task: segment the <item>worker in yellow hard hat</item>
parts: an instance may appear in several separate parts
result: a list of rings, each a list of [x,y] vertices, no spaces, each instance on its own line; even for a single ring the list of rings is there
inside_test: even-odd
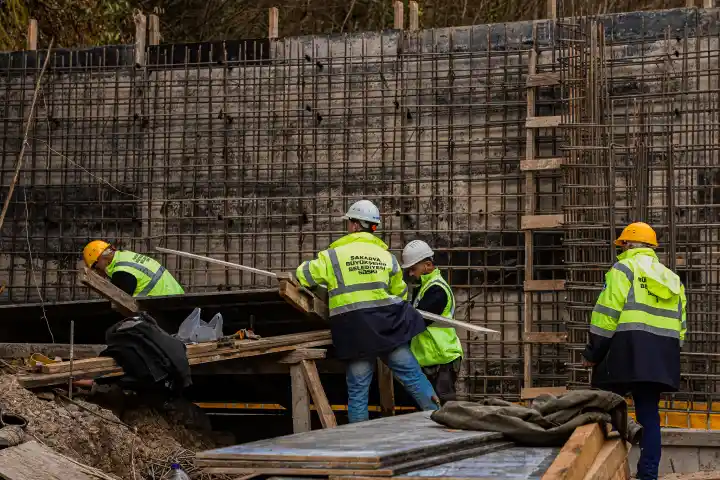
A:
[[[86,265],[90,268],[102,273],[111,279],[113,284],[128,294],[134,297],[143,296],[159,296],[183,294],[184,290],[171,274],[159,263],[153,259],[144,255],[129,251],[115,249],[112,245],[102,240],[94,240],[87,244],[83,251],[83,258]]]
[[[640,456],[637,467],[639,480],[657,479],[661,453],[661,432],[658,406],[662,392],[678,391],[680,381],[680,350],[686,335],[686,297],[684,287],[678,275],[660,263],[654,250],[658,245],[656,233],[647,223],[637,222],[627,226],[614,243],[622,249],[617,261],[605,276],[605,284],[592,313],[588,344],[583,353],[584,365],[593,367],[591,382],[592,386],[624,395],[630,393],[633,398],[637,420],[643,427]]]

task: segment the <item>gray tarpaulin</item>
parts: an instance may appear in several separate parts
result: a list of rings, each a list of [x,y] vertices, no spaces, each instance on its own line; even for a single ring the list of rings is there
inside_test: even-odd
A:
[[[541,395],[533,401],[529,408],[493,398],[487,398],[479,402],[456,401],[447,403],[439,410],[433,413],[431,417],[437,423],[456,429],[499,432],[517,443],[532,446],[562,446],[577,427],[592,423],[612,424],[626,440],[634,444],[639,442],[642,427],[627,416],[627,406],[624,398],[611,392],[592,390],[574,390],[557,397],[547,394]]]

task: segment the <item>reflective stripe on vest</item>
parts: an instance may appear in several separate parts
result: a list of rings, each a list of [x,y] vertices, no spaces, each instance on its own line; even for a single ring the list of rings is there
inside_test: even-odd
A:
[[[363,309],[381,307],[403,303],[402,298],[391,294],[390,290],[389,279],[400,271],[399,264],[394,256],[388,252],[377,247],[377,254],[390,255],[392,259],[392,265],[387,280],[376,280],[360,283],[346,284],[345,277],[336,249],[330,249],[326,250],[337,286],[328,290],[328,294],[330,302],[330,316],[346,313]],[[338,296],[362,292],[369,292],[381,290],[386,297],[369,300],[352,301],[342,305],[332,305]],[[363,247],[373,249],[372,245],[365,245],[354,243],[352,247],[348,246],[338,247],[343,248],[363,249]],[[309,284],[312,280],[308,263],[302,269]]]
[[[116,267],[127,267],[135,269],[150,277],[150,281],[143,290],[139,292],[136,296],[146,296],[157,284],[166,270],[162,265],[155,273],[148,269],[144,266],[138,263],[125,261],[115,263]]]
[[[442,316],[449,318],[454,318],[455,306],[454,296],[450,287],[442,277],[438,277],[423,285],[413,303],[413,307],[417,307],[424,296],[428,289],[435,285],[439,286],[444,289],[448,298],[448,303],[444,309]]]
[[[642,303],[637,300],[634,281],[635,277],[633,271],[626,265],[619,262],[612,267],[624,274],[630,283],[630,288],[623,310],[619,311],[609,307],[596,304],[593,311],[618,320],[618,324],[615,331],[645,331],[660,336],[680,339],[680,330],[675,328],[669,328],[667,320],[680,322],[681,329],[687,327],[682,320],[682,297],[678,296],[677,308],[673,310],[655,307]],[[641,312],[655,317],[659,317],[659,321],[653,323],[661,323],[665,326],[653,325],[647,322],[629,321],[622,317],[628,318],[625,314],[631,312]],[[608,338],[613,337],[614,331],[605,330],[599,327],[591,325],[590,332]],[[649,319],[652,323],[654,319]]]

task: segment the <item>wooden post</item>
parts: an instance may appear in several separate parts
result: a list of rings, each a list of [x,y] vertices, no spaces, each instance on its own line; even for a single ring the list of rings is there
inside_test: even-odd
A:
[[[394,2],[394,29],[403,30],[404,26],[404,6],[402,1],[398,0]]]
[[[134,15],[135,31],[135,60],[136,66],[141,66],[145,65],[145,52],[146,46],[147,24],[146,16],[142,12],[138,12]]]
[[[277,39],[279,36],[279,9],[275,7],[269,9],[268,39]]]
[[[417,2],[413,0],[409,1],[409,31],[415,31],[419,30],[419,7]]]
[[[337,426],[336,418],[329,403],[324,390],[322,386],[317,368],[313,360],[301,360],[300,365],[314,404],[319,416],[323,428],[333,428]]]
[[[714,8],[714,0],[703,0],[703,8],[705,9],[709,9]]]
[[[307,385],[303,373],[303,367],[299,364],[290,365],[292,403],[293,433],[299,433],[306,432],[311,430],[311,423],[310,400]]]
[[[557,20],[557,12],[558,0],[547,0],[547,15],[548,19],[553,20]]]
[[[160,34],[160,25],[159,16],[155,14],[149,14],[148,37],[148,45],[159,45],[161,37]]]
[[[686,0],[685,4],[686,8],[693,8],[695,5],[695,0]]]
[[[381,414],[383,417],[392,416],[395,414],[394,383],[392,371],[378,358],[377,363],[379,392],[380,396],[380,404]]]
[[[33,51],[37,51],[38,39],[38,25],[36,19],[30,19],[28,27],[27,38],[27,50]]]

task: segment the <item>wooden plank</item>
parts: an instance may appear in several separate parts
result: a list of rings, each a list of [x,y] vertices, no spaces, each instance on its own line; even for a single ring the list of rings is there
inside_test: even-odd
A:
[[[60,455],[54,451],[33,440],[23,444],[0,451],[0,477],[9,480],[96,480],[100,477],[93,473],[91,467],[85,466]],[[103,478],[112,478],[108,475]]]
[[[27,35],[27,50],[33,51],[37,51],[38,41],[38,24],[36,19],[30,19],[29,21]]]
[[[563,447],[555,460],[548,469],[544,476],[543,474],[542,480],[583,480],[587,471],[590,469],[602,447],[604,442],[604,436],[599,424],[591,424],[578,427]]]
[[[337,426],[336,418],[329,403],[322,385],[320,379],[318,371],[314,361],[308,360],[303,360],[300,364],[309,391],[316,409],[320,418],[321,424],[324,428],[333,428]]]
[[[557,20],[558,16],[558,0],[547,0],[547,18],[551,20]]]
[[[560,84],[560,72],[546,72],[544,73],[532,73],[528,74],[526,81],[526,85],[528,88],[543,87],[554,86]]]
[[[526,128],[555,128],[560,126],[562,122],[562,116],[544,116],[536,117],[526,117]]]
[[[279,38],[279,9],[276,7],[269,8],[268,21],[268,39],[275,39]]]
[[[546,291],[565,291],[565,280],[524,280],[524,290],[527,291],[537,292]]]
[[[308,390],[303,371],[303,367],[299,364],[295,364],[290,367],[292,402],[293,433],[298,433],[311,431],[310,399]]]
[[[381,413],[382,417],[393,416],[395,413],[394,381],[392,372],[388,366],[378,358],[377,360],[378,382],[379,388]]]
[[[419,7],[417,2],[413,0],[409,0],[409,11],[408,15],[409,25],[409,31],[415,31],[419,30]]]
[[[278,363],[287,364],[294,364],[298,363],[303,360],[313,360],[322,359],[326,358],[327,349],[313,349],[298,349],[294,350],[289,353],[278,359]]]
[[[315,315],[323,319],[327,319],[328,315],[327,302],[322,301],[315,295],[284,274],[278,274],[279,288],[279,293],[282,298],[292,306],[298,310],[304,313]]]
[[[521,217],[521,229],[524,230],[549,229],[557,228],[562,226],[564,221],[564,216],[561,214],[551,214],[549,215],[525,215]]]
[[[115,360],[109,357],[97,357],[87,359],[75,360],[72,365],[75,372],[93,369],[112,368],[117,366]],[[70,372],[70,362],[59,362],[50,364],[42,365],[41,372],[47,374],[66,372]]]
[[[25,343],[0,343],[0,358],[27,358],[36,353],[42,354],[52,359],[56,357],[69,358],[70,344],[64,344]],[[100,352],[106,348],[106,345],[94,344],[74,344],[74,357],[77,359],[92,358],[97,357]]]
[[[567,343],[567,333],[547,332],[524,332],[523,339],[524,343],[537,344],[562,344]]]
[[[393,3],[394,19],[393,28],[399,30],[404,30],[404,5],[402,1],[398,0]]]
[[[600,451],[592,465],[585,475],[583,480],[612,480],[618,470],[622,470],[623,464],[627,464],[628,450],[625,441],[619,438],[616,438],[605,441]]]
[[[129,295],[114,285],[107,279],[101,277],[85,266],[80,272],[79,278],[80,282],[109,300],[120,313],[127,316],[133,316],[141,311],[134,299]]]
[[[160,25],[159,16],[155,14],[150,14],[148,17],[148,45],[159,45],[161,37],[160,32]]]
[[[706,9],[710,9],[714,8],[714,0],[703,0],[703,8]]]
[[[556,170],[561,168],[563,164],[563,158],[559,157],[554,158],[538,158],[527,160],[521,160],[520,165],[520,171],[535,171],[552,170]]]
[[[137,67],[141,67],[145,65],[146,42],[147,28],[147,21],[146,16],[141,12],[139,12],[134,15],[135,31],[135,63]]]
[[[567,387],[534,387],[532,388],[521,388],[521,399],[524,400],[534,399],[543,394],[550,394],[556,396],[562,395],[567,392]]]

